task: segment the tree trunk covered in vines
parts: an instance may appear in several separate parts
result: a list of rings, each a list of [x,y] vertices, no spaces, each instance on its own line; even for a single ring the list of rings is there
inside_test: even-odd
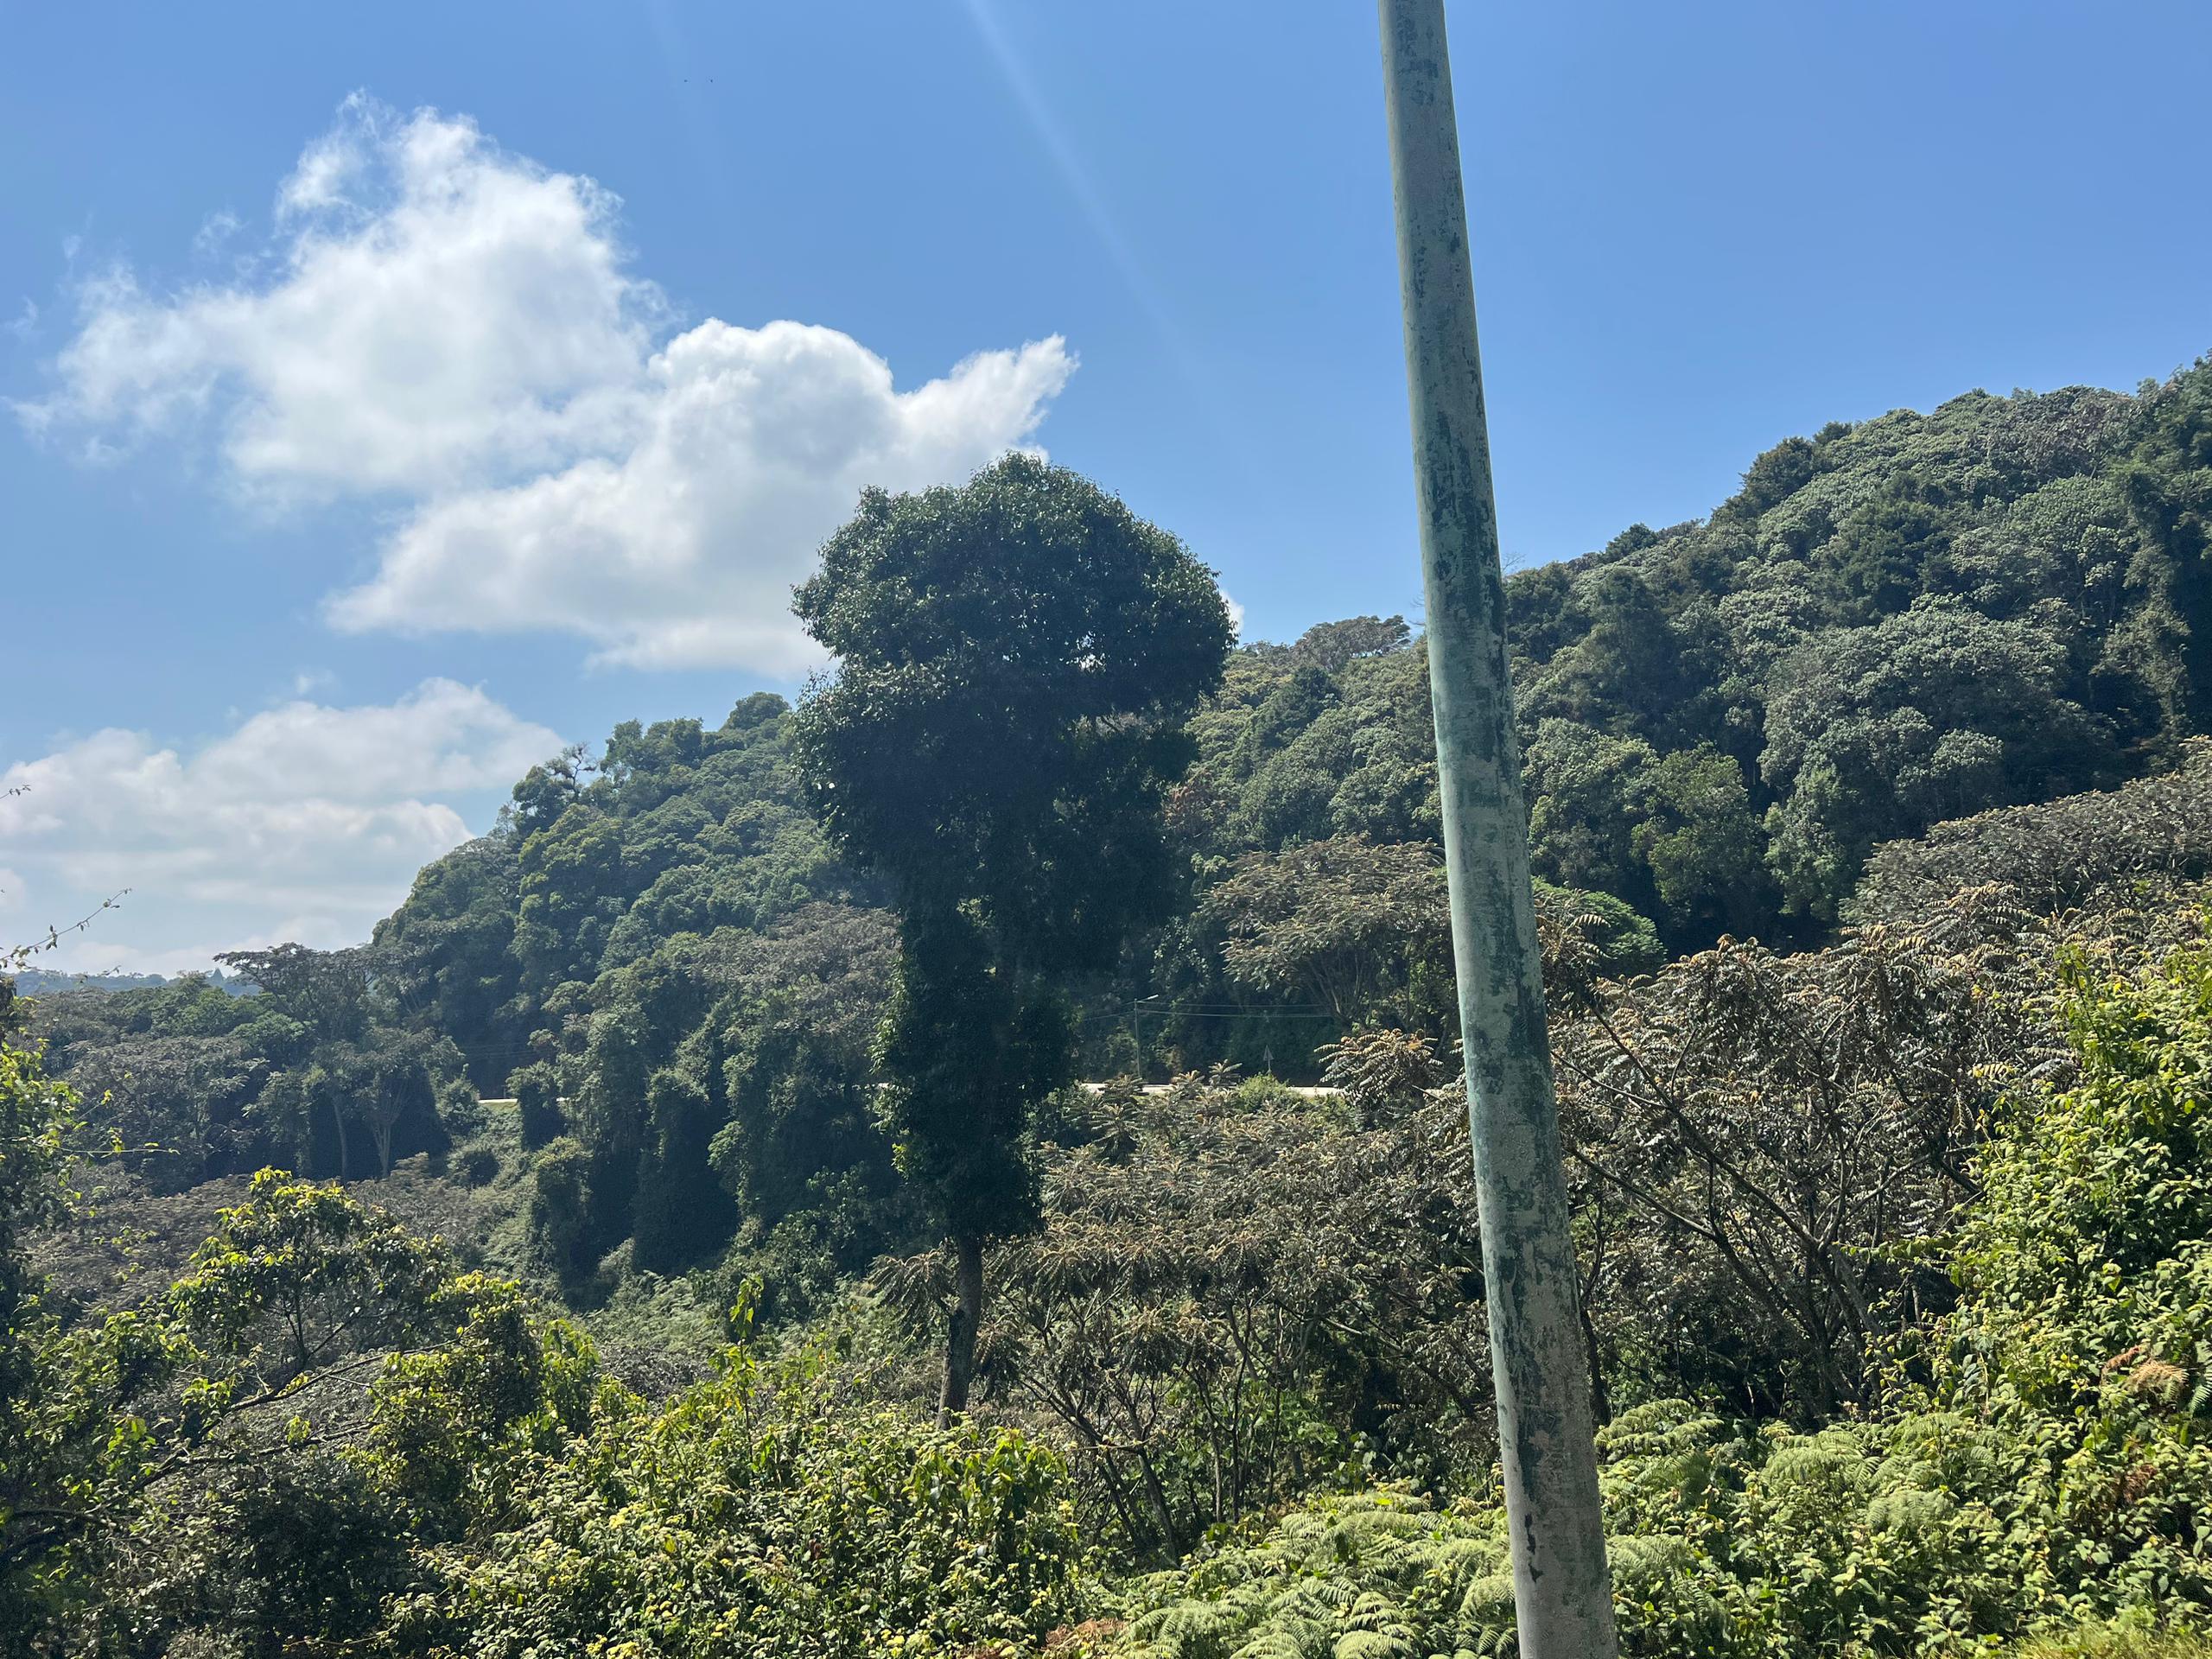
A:
[[[955,1419],[966,1412],[974,1371],[976,1342],[983,1300],[982,1242],[979,1235],[963,1234],[955,1240],[957,1260],[955,1303],[948,1329],[944,1372],[937,1420],[940,1428],[950,1427]]]

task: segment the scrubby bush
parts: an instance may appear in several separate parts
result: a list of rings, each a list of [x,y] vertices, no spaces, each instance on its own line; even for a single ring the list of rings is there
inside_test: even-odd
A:
[[[516,1102],[523,1146],[531,1149],[542,1148],[566,1132],[566,1119],[562,1107],[558,1071],[552,1065],[541,1061],[518,1069],[507,1078],[507,1092]]]
[[[2177,771],[2131,782],[2117,790],[2082,794],[2037,804],[2004,808],[1936,825],[1922,838],[1883,845],[1871,856],[1851,906],[1855,914],[1877,920],[1921,914],[1964,887],[2000,884],[2018,903],[2038,911],[2063,911],[2110,885],[2146,881],[2161,887],[2212,872],[2212,741],[2196,739],[2184,745],[2183,764]]]
[[[1959,1653],[2101,1617],[2150,1625],[2212,1615],[2212,950],[2197,947],[2133,976],[2072,969],[2067,1014],[2079,1076],[2066,1087],[2015,1093],[1977,1170],[1982,1192],[1937,1251],[1954,1270],[1961,1300],[1954,1312],[1894,1349],[1891,1385],[1872,1417],[1810,1431],[1726,1420],[1685,1402],[1656,1402],[1622,1414],[1601,1434],[1603,1478],[1624,1653],[1704,1659]],[[1307,1504],[1259,1539],[1133,1586],[1124,1651],[1149,1659],[1206,1659],[1224,1654],[1510,1652],[1511,1604],[1502,1511],[1468,1501],[1440,1510],[1406,1493],[1378,1491]],[[2044,1654],[2190,1652],[2124,1633],[2053,1637]]]
[[[2212,1655],[2212,1637],[2195,1632],[2099,1624],[2035,1637],[2006,1649],[2008,1659],[2204,1659]]]
[[[448,1136],[460,1137],[476,1133],[484,1126],[480,1092],[465,1076],[454,1076],[445,1080],[436,1089],[436,1113]]]
[[[1058,1458],[1010,1431],[969,1425],[948,1433],[846,1401],[819,1348],[764,1369],[741,1346],[725,1353],[718,1374],[656,1408],[600,1371],[594,1344],[567,1321],[545,1317],[513,1283],[457,1271],[447,1252],[340,1191],[264,1173],[165,1297],[79,1332],[41,1314],[19,1251],[22,1225],[54,1213],[70,1103],[25,1058],[0,1047],[0,1284],[19,1293],[0,1308],[11,1392],[0,1395],[0,1652],[64,1659],[160,1653],[237,1656],[621,1654],[796,1659],[1029,1651],[1081,1611],[1082,1548]]]
[[[442,1590],[411,1605],[401,1621],[407,1639],[486,1659],[586,1652],[734,1659],[862,1659],[862,1656],[1029,1652],[1077,1613],[1081,1548],[1058,1459],[1009,1432],[969,1427],[939,1433],[905,1416],[837,1408],[813,1363],[764,1373],[734,1352],[719,1377],[681,1395],[660,1414],[623,1416],[543,1472],[515,1504],[512,1523],[480,1546],[447,1553]]]
[[[533,1174],[528,1219],[531,1237],[547,1263],[563,1274],[581,1272],[589,1264],[583,1259],[588,1238],[588,1184],[591,1156],[579,1142],[564,1135],[546,1146],[539,1156]]]
[[[1116,1084],[1091,1099],[1087,1145],[1046,1159],[1046,1217],[1040,1233],[998,1246],[992,1264],[1003,1289],[989,1304],[982,1334],[992,1408],[1067,1446],[1088,1529],[1124,1560],[1172,1560],[1217,1529],[1277,1507],[1363,1459],[1391,1473],[1479,1478],[1492,1453],[1476,1210],[1465,1188],[1465,1103],[1421,1095],[1377,1104],[1363,1130],[1338,1100],[1308,1100],[1270,1081],[1223,1087],[1186,1077],[1160,1096]],[[924,1330],[951,1286],[951,1263],[939,1251],[881,1267],[874,1281],[885,1300]]]

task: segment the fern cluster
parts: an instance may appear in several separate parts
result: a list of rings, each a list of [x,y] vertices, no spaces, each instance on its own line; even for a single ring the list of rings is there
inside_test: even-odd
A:
[[[1624,1653],[1719,1659],[1964,1654],[2097,1620],[2189,1626],[2212,1617],[2212,953],[2198,947],[2131,978],[2073,973],[2069,1007],[2076,1073],[2070,1085],[2016,1097],[1980,1165],[1985,1192],[1942,1248],[1961,1293],[1956,1310],[1894,1353],[1887,1392],[1869,1416],[1812,1431],[1732,1421],[1684,1401],[1648,1402],[1615,1418],[1599,1443]],[[1503,1511],[1472,1501],[1438,1509],[1404,1491],[1377,1490],[1309,1503],[1256,1538],[1129,1586],[1122,1650],[1135,1659],[1462,1659],[1514,1652]],[[2088,1642],[2081,1651],[2158,1651],[2117,1637]]]

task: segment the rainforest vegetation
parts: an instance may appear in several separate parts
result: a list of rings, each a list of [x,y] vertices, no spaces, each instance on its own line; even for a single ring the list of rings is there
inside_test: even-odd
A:
[[[238,952],[222,981],[0,991],[0,1652],[34,1655],[1136,1656],[1319,1659],[1510,1654],[1512,1637],[1422,640],[1401,618],[1363,616],[1243,646],[1192,553],[1074,474],[1014,456],[957,489],[865,497],[795,607],[840,667],[797,702],[754,694],[720,720],[634,723],[530,770],[492,833],[439,859],[361,946]],[[1532,848],[1619,1619],[1632,1655],[2201,1654],[2212,1586],[2212,361],[2137,391],[1969,396],[1782,442],[1711,515],[1514,575],[1507,589]]]

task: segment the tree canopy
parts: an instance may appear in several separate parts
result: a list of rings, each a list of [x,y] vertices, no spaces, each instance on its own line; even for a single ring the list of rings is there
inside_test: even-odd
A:
[[[837,664],[799,708],[795,741],[817,813],[837,848],[887,881],[900,924],[899,975],[878,1046],[901,1166],[960,1246],[961,1293],[948,1354],[944,1409],[963,1409],[981,1305],[981,1242],[1034,1221],[1034,1175],[1025,1138],[1037,1105],[1070,1079],[1074,1053],[1065,1005],[1067,976],[1106,973],[1130,931],[1168,915],[1177,873],[1162,812],[1164,795],[1192,759],[1184,722],[1217,683],[1232,635],[1227,608],[1210,574],[1178,543],[1076,474],[1015,454],[958,487],[897,497],[874,491],[823,550],[822,569],[798,590],[794,610]]]

